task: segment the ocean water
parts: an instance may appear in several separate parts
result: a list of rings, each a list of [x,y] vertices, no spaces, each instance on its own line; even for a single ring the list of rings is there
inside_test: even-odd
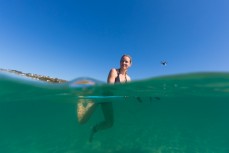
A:
[[[61,84],[55,84],[38,81],[6,73],[0,73],[0,153],[229,153],[229,73],[200,73],[180,74],[169,76],[157,77],[149,79],[131,82],[126,84],[108,85],[102,82],[89,78],[79,78],[69,82]],[[89,142],[89,138],[92,127],[104,118],[101,110],[100,103],[112,103],[114,115],[114,124],[112,128],[101,131],[95,134],[92,142]],[[86,123],[82,125],[78,123],[76,109],[78,100],[91,100],[98,104],[90,119]]]

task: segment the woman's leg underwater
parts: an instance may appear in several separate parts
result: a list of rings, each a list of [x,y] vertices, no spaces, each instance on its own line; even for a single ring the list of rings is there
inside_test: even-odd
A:
[[[105,103],[101,103],[101,108],[103,113],[104,119],[105,120],[95,125],[92,129],[92,130],[89,141],[91,142],[93,138],[93,136],[96,132],[110,128],[113,126],[114,120],[113,106],[111,102],[103,102]]]
[[[77,113],[77,118],[79,123],[82,124],[86,123],[91,116],[95,109],[97,104],[96,105],[93,101],[86,99],[79,99],[77,103],[77,109],[76,107]]]

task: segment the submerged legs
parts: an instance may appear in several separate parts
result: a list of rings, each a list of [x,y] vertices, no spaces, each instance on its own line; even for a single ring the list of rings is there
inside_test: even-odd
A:
[[[94,111],[96,107],[96,105],[93,101],[85,99],[79,99],[78,103],[77,104],[77,118],[79,123],[82,124],[86,123],[91,116]]]
[[[103,102],[105,103],[100,103],[102,111],[104,118],[104,120],[93,126],[90,136],[89,141],[91,142],[95,133],[99,131],[107,129],[112,127],[114,122],[113,110],[113,106],[112,103],[108,102]],[[84,99],[80,99],[77,104],[77,118],[79,123],[82,124],[86,123],[93,113],[95,109],[98,104],[97,104],[90,100]]]
[[[94,126],[93,126],[90,136],[89,141],[91,142],[93,139],[94,134],[99,131],[107,129],[112,127],[114,122],[113,109],[112,103],[108,102],[104,102],[106,103],[101,103],[101,107],[104,117],[104,121],[103,121],[99,123]]]

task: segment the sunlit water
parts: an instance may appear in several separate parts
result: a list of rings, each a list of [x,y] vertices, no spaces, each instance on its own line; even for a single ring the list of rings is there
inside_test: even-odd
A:
[[[0,73],[0,153],[103,153],[111,153],[229,153],[229,73],[199,73],[161,77],[138,81],[126,84],[110,85],[88,78],[80,78],[64,84],[56,84],[46,83],[4,73]],[[95,103],[108,102],[112,102],[114,109],[114,124],[112,128],[96,133],[92,142],[88,141],[92,126],[103,120],[103,115],[99,104],[92,116],[86,124],[82,125],[78,124],[76,109],[78,99],[92,99]],[[83,80],[87,80],[89,84],[79,84]]]

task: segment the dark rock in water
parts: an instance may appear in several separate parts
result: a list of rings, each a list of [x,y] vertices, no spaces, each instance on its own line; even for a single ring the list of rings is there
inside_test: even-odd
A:
[[[15,70],[3,69],[0,68],[0,72],[7,72],[15,74],[22,76],[28,77],[34,79],[43,81],[53,83],[61,83],[66,82],[66,80],[55,78],[54,78],[47,76],[41,75],[30,73],[24,73],[20,71]]]

